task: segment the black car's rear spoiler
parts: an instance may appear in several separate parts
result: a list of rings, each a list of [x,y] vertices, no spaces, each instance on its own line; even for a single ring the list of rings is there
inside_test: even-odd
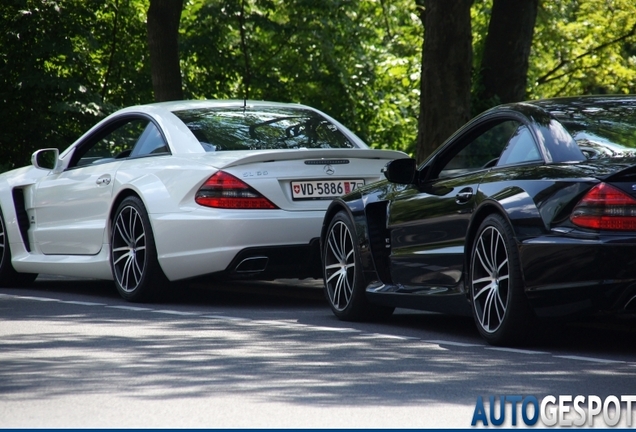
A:
[[[600,178],[600,180],[607,182],[616,181],[631,181],[636,180],[636,164],[631,164],[622,169],[607,175]]]

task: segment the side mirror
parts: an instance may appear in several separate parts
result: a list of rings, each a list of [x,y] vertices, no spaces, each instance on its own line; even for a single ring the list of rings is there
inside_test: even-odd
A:
[[[34,167],[40,169],[49,170],[53,170],[57,167],[59,155],[59,150],[56,148],[48,148],[46,149],[41,149],[34,152],[31,158],[31,162]]]
[[[413,158],[403,159],[396,159],[389,162],[387,164],[382,171],[387,180],[393,183],[402,184],[412,184],[414,181],[416,172],[417,172],[416,162]]]

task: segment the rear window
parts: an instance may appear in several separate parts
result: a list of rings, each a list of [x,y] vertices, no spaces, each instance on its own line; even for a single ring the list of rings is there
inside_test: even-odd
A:
[[[571,135],[587,158],[592,159],[611,157],[627,157],[636,155],[636,100],[610,97],[599,97],[595,99],[583,99],[574,102],[561,104],[557,102],[543,104]]]
[[[198,139],[206,151],[252,150],[314,148],[351,148],[355,147],[337,127],[326,119],[311,110],[273,107],[244,109],[238,108],[209,108],[175,111],[174,114],[183,121]]]

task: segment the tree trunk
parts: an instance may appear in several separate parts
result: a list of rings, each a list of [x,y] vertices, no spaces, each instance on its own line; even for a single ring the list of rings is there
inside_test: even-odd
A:
[[[482,88],[480,96],[481,103],[487,104],[483,108],[497,104],[521,101],[526,99],[526,91],[528,64],[538,6],[538,0],[494,0],[488,32],[486,37],[481,66],[481,72]]]
[[[150,0],[150,5],[147,14],[147,25],[152,81],[154,93],[156,101],[183,100],[183,94],[178,47],[178,35],[179,23],[183,6],[183,0]]]
[[[422,59],[420,109],[416,155],[418,162],[422,161],[457,129],[470,118],[470,104],[472,53],[472,40],[470,11],[472,0],[454,0],[450,1],[430,0],[417,0],[425,32]]]

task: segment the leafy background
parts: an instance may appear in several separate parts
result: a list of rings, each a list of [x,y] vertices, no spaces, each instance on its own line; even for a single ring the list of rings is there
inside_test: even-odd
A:
[[[186,98],[248,98],[303,103],[319,108],[346,124],[373,147],[414,151],[419,105],[421,54],[424,34],[415,0],[244,0],[186,0],[181,17],[180,36],[181,73]],[[100,118],[123,106],[153,102],[146,28],[147,0],[3,0],[0,9],[0,101],[0,171],[27,164],[34,149],[49,147],[65,148]],[[528,72],[527,99],[596,93],[636,93],[636,4],[631,0],[540,0]],[[475,0],[471,10],[475,77],[480,63],[492,2]],[[474,95],[473,115],[497,101],[481,101]],[[244,42],[239,32],[242,24],[246,30]]]

